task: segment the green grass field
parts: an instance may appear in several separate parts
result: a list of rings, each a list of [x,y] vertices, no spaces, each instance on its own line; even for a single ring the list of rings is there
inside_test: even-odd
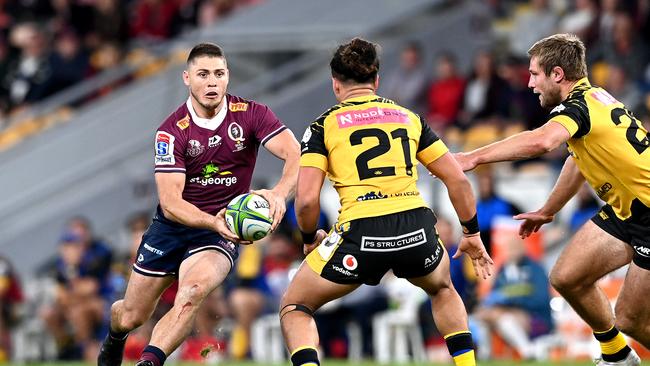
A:
[[[544,365],[563,366],[561,365],[584,366],[593,365],[593,362],[530,362],[508,361],[492,361],[490,362],[481,362],[477,364],[480,366],[510,366],[519,365],[540,366]],[[330,360],[326,360],[323,364],[323,366],[372,366],[380,365],[377,363],[371,362],[351,363],[346,361]],[[78,363],[30,363],[29,366],[85,366],[88,364]],[[250,362],[221,362],[214,365],[229,366],[257,366],[263,364]],[[453,366],[449,363],[419,363],[417,364],[404,364],[401,366]],[[168,366],[192,366],[209,365],[204,363],[169,363]],[[641,364],[645,366],[650,366],[650,361],[646,361]],[[131,366],[132,364],[126,362],[122,364],[126,366]],[[288,362],[280,365],[285,366],[290,365]]]

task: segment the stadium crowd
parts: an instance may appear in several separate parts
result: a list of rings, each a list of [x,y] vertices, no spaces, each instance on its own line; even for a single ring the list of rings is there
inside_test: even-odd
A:
[[[495,45],[474,55],[470,70],[462,70],[453,52],[438,53],[432,65],[425,64],[429,44],[411,42],[403,45],[398,70],[382,76],[380,94],[420,113],[453,150],[466,150],[544,123],[547,113],[539,105],[538,97],[527,88],[528,70],[527,48],[535,41],[556,32],[577,33],[586,44],[591,83],[602,86],[631,109],[635,116],[650,129],[650,0],[505,1],[491,0]],[[0,130],[3,118],[91,76],[120,64],[133,49],[175,36],[188,29],[212,23],[239,6],[258,1],[206,0],[93,0],[24,1],[0,1]],[[578,195],[578,202],[572,213],[545,233],[537,242],[524,244],[513,235],[499,236],[495,222],[523,211],[513,202],[500,196],[496,188],[500,170],[482,169],[472,173],[478,188],[478,213],[484,245],[499,265],[492,288],[480,285],[465,258],[451,261],[452,279],[470,314],[470,326],[477,339],[479,357],[485,359],[502,355],[504,342],[516,357],[532,359],[550,357],[534,340],[560,330],[555,327],[551,304],[544,253],[596,213],[601,204],[587,186]],[[94,237],[91,223],[82,217],[72,218],[58,239],[58,256],[43,266],[40,276],[55,279],[56,291],[36,312],[56,347],[57,360],[96,359],[99,343],[108,330],[108,306],[123,295],[138,244],[151,219],[147,213],[131,214],[125,225],[130,251],[118,252],[113,244]],[[292,203],[288,203],[288,211],[278,231],[253,246],[242,247],[238,263],[224,286],[213,292],[200,311],[193,334],[174,357],[185,360],[233,358],[242,359],[252,357],[251,342],[256,321],[269,314],[275,314],[291,274],[304,258]],[[323,350],[327,357],[348,357],[353,348],[348,323],[355,323],[362,330],[361,356],[373,356],[373,316],[397,309],[412,300],[417,304],[417,324],[430,358],[449,356],[437,351],[444,346],[422,294],[395,290],[389,278],[377,288],[324,309],[316,315]],[[22,288],[9,262],[0,257],[0,361],[11,359],[11,334],[24,320]],[[124,357],[134,361],[147,344],[154,324],[173,304],[175,286],[166,290],[152,319],[129,337]],[[557,174],[567,152],[557,150],[537,160],[507,167],[515,172],[532,167]],[[437,229],[449,253],[453,254],[461,233],[451,217],[439,216]],[[319,226],[328,229],[333,220],[322,213]],[[526,316],[531,326],[523,329],[514,318]]]

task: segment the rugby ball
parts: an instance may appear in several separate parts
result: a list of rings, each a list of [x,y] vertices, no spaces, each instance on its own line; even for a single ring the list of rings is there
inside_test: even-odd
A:
[[[265,237],[270,231],[273,220],[269,216],[269,212],[270,206],[267,200],[261,196],[251,193],[247,193],[238,196],[231,200],[227,206],[225,213],[225,218],[228,228],[242,240],[251,241],[256,241]]]

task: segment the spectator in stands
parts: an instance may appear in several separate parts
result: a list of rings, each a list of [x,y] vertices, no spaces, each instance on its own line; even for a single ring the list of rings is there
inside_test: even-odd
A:
[[[59,347],[60,359],[74,359],[82,357],[88,361],[95,360],[99,345],[98,339],[105,332],[107,324],[106,320],[108,301],[113,293],[108,278],[112,256],[110,250],[101,242],[93,238],[89,223],[86,218],[78,217],[70,220],[60,240],[59,251],[56,266],[56,279],[59,285],[54,303],[42,310],[42,316],[47,328],[55,338]]]
[[[382,95],[418,113],[423,110],[423,96],[428,78],[422,62],[423,57],[421,45],[416,42],[409,42],[402,49],[400,55],[400,63],[399,67],[395,68],[382,79]]]
[[[83,48],[77,35],[71,31],[66,31],[59,35],[55,40],[54,49],[49,58],[49,62],[52,72],[49,83],[47,94],[53,94],[79,82],[89,75],[90,69],[89,60],[89,56]]]
[[[436,77],[429,87],[427,96],[428,104],[427,123],[439,134],[443,134],[445,129],[454,124],[457,119],[464,93],[465,85],[465,80],[459,73],[457,69],[457,61],[452,53],[448,52],[443,52],[438,56],[436,66]]]
[[[23,296],[21,286],[17,275],[8,259],[0,256],[0,364],[4,364],[11,359],[11,340],[10,335],[12,328],[18,324],[19,320],[18,307],[23,301]]]
[[[499,75],[508,83],[507,93],[506,97],[508,101],[507,110],[507,116],[511,123],[529,128],[537,128],[548,113],[539,104],[538,96],[530,92],[527,83],[529,75],[527,63],[525,64],[515,57],[510,55],[499,67]]]
[[[480,51],[476,56],[474,60],[473,72],[467,83],[463,99],[463,106],[462,111],[459,116],[459,122],[458,127],[466,129],[481,121],[488,120],[495,117],[503,117],[507,115],[508,100],[507,99],[507,91],[508,85],[496,72],[494,57],[491,53],[484,51]]]
[[[47,42],[43,33],[39,26],[34,23],[24,23],[13,28],[10,35],[10,41],[14,47],[20,49],[20,54],[8,67],[7,74],[3,75],[2,85],[8,90],[11,105],[15,106],[27,103],[33,103],[47,96],[48,87],[52,72],[51,66],[48,61],[48,51]]]
[[[170,37],[172,28],[172,22],[177,9],[177,5],[175,1],[152,0],[138,0],[133,4],[134,12],[130,26],[130,33],[132,37],[145,41],[166,39]]]
[[[123,45],[127,42],[129,29],[127,9],[117,0],[97,0],[94,5],[92,15],[92,24],[94,25],[85,39],[87,46],[95,49],[105,42]]]
[[[281,297],[289,283],[289,272],[292,267],[301,257],[298,246],[294,244],[288,236],[282,233],[274,233],[262,242],[255,245],[243,247],[240,254],[240,258],[236,265],[236,282],[228,297],[236,324],[232,334],[231,347],[231,355],[236,359],[243,359],[249,352],[250,329],[253,322],[262,314],[274,312],[279,305]]]
[[[613,43],[610,47],[608,44],[601,44],[600,52],[603,60],[609,64],[618,64],[626,71],[632,80],[641,79],[649,60],[649,50],[648,45],[643,43],[636,29],[632,19],[628,14],[620,13],[616,16],[613,28]]]
[[[476,170],[476,174],[478,181],[478,187],[479,195],[477,203],[477,210],[481,237],[488,253],[492,254],[492,232],[493,220],[499,216],[506,216],[511,217],[522,212],[516,205],[498,195],[495,190],[493,173],[490,168],[486,167],[481,169]]]
[[[528,9],[515,13],[513,20],[514,26],[509,34],[510,44],[510,50],[515,56],[526,59],[529,46],[539,39],[547,36],[553,34],[556,29],[558,17],[549,6],[548,0],[532,0]]]
[[[596,0],[575,0],[573,9],[565,14],[558,25],[558,31],[564,33],[570,33],[575,34],[585,41],[586,43],[590,43],[594,38],[597,27],[597,20],[598,12]]]
[[[629,79],[627,70],[621,65],[615,63],[609,65],[605,87],[616,99],[625,104],[627,108],[635,114],[640,114],[641,109],[645,107],[643,105],[644,103],[643,96],[636,84]]]
[[[541,265],[526,255],[525,246],[518,237],[514,236],[506,243],[504,257],[504,264],[497,273],[494,284],[491,290],[475,312],[475,319],[479,321],[481,326],[497,333],[525,359],[532,359],[537,357],[533,344],[531,340],[540,335],[548,334],[553,328],[551,315],[549,285],[547,275]],[[479,354],[485,356],[490,348],[490,337],[484,329],[480,337]]]

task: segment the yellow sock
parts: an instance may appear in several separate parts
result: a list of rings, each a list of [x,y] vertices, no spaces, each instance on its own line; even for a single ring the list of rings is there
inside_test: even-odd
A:
[[[473,343],[471,333],[466,330],[454,332],[444,336],[449,352],[453,359],[456,366],[476,366],[475,355],[473,348]]]
[[[248,341],[248,335],[244,328],[239,327],[235,327],[231,335],[231,354],[234,359],[240,360],[245,358],[248,351],[249,346]]]
[[[469,350],[471,351],[453,357],[454,362],[456,366],[476,366],[475,355],[473,350]]]
[[[614,326],[608,330],[603,332],[594,332],[595,338],[599,341],[603,360],[609,362],[615,362],[623,360],[629,354],[630,350],[622,333],[620,333]]]

